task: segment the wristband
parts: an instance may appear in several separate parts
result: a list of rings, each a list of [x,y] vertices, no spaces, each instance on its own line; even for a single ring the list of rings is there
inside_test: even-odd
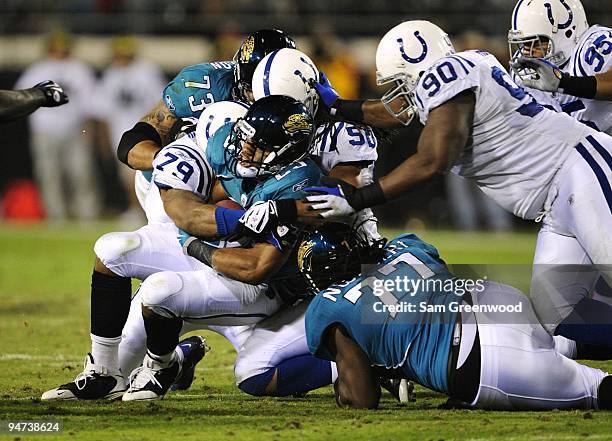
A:
[[[595,76],[589,76],[583,77],[571,76],[568,74],[564,73],[559,83],[559,89],[565,94],[590,99],[594,98],[597,92],[597,80]]]
[[[362,107],[364,100],[348,100],[338,99],[334,105],[330,114],[341,117],[354,122],[363,123],[363,118],[364,119]]]
[[[276,205],[278,220],[281,223],[292,223],[296,221],[297,217],[297,210],[296,201],[293,199],[281,199],[276,201]]]
[[[357,211],[377,205],[384,204],[386,201],[386,197],[378,181],[376,181],[368,185],[357,189],[356,189],[350,202],[350,205]]]
[[[212,268],[212,259],[214,254],[218,249],[199,240],[192,240],[186,247],[187,252],[186,254],[198,260]]]
[[[234,232],[239,222],[240,217],[246,212],[242,210],[231,209],[219,206],[217,206],[215,210],[215,219],[217,227],[217,235],[221,237],[225,237]]]

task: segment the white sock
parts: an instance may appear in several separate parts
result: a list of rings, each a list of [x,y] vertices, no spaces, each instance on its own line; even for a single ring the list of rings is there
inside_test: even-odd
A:
[[[330,364],[331,370],[331,379],[332,385],[336,381],[338,377],[338,373],[336,364],[335,362],[331,362]]]
[[[164,355],[160,355],[154,354],[148,350],[147,355],[157,366],[154,367],[165,368],[171,365],[179,356],[175,350],[169,353]]]
[[[110,371],[119,371],[118,348],[121,341],[121,337],[109,338],[102,337],[90,334],[92,343],[91,348],[91,352],[95,364],[105,367]]]

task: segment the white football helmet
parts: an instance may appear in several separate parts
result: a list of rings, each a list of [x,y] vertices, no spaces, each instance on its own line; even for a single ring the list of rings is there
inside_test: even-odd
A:
[[[288,48],[284,48],[272,52],[262,59],[258,64],[253,75],[252,84],[253,95],[255,100],[271,95],[284,95],[289,96],[303,103],[314,117],[318,107],[319,97],[312,83],[319,80],[319,70],[308,56],[299,50]]]
[[[395,86],[385,93],[381,99],[387,111],[405,125],[409,124],[417,112],[413,90],[416,86],[421,75],[439,59],[455,52],[454,48],[447,34],[439,27],[428,21],[415,20],[404,22],[396,26],[386,33],[379,43],[376,54],[377,82],[378,86],[393,82]]]
[[[522,56],[528,56],[541,55],[533,53],[534,49],[540,47],[548,41],[548,48],[545,54],[540,57],[560,66],[568,60],[581,36],[589,28],[585,12],[580,0],[519,0],[513,11],[511,27],[508,33],[508,40],[511,59],[515,59]]]
[[[196,126],[195,137],[195,141],[200,148],[205,152],[209,140],[219,128],[229,122],[235,122],[246,114],[249,107],[244,103],[236,101],[220,101],[207,106],[201,114]]]

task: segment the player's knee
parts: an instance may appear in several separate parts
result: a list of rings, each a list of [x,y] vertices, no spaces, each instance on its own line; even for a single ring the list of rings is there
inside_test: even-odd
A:
[[[151,309],[156,313],[165,316],[170,312],[176,316],[179,314],[171,300],[183,289],[183,282],[180,276],[173,272],[166,271],[151,275],[142,284],[140,290],[142,305]]]
[[[126,254],[140,246],[141,242],[140,236],[134,232],[114,232],[105,234],[98,239],[94,246],[94,251],[99,260],[105,265],[107,266],[116,264],[125,259]]]
[[[249,377],[239,383],[238,384],[238,388],[249,395],[258,396],[273,395],[270,390],[269,386],[272,381],[274,374],[276,370],[274,368],[270,368],[269,370],[263,373]]]

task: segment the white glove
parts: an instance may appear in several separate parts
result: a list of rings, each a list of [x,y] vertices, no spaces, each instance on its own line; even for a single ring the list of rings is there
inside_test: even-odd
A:
[[[538,58],[524,57],[520,57],[513,62],[511,66],[517,73],[521,72],[519,75],[524,86],[548,92],[556,92],[559,88],[560,82],[563,76],[562,72],[558,67],[546,60]]]
[[[323,194],[319,195],[306,196],[306,201],[310,202],[313,210],[325,210],[319,213],[320,216],[326,219],[331,219],[346,218],[353,215],[355,211],[344,197],[331,194]]]

